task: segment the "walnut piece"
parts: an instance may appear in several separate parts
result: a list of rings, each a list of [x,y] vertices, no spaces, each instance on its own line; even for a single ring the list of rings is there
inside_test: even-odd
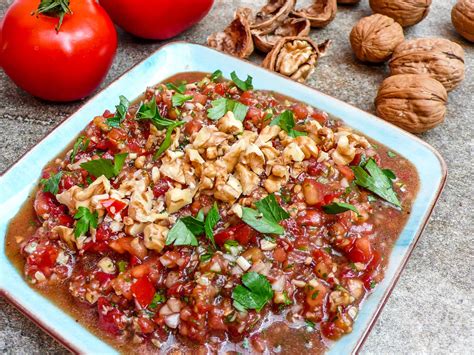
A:
[[[464,51],[461,46],[453,42],[443,38],[423,38],[405,41],[396,48],[392,58],[389,63],[391,74],[426,74],[437,80],[444,85],[447,91],[454,89],[465,77]]]
[[[369,1],[371,9],[376,13],[379,13],[391,17],[402,26],[405,27],[411,26],[423,20],[427,16],[432,0],[371,0]]]
[[[474,0],[458,0],[454,7],[452,8],[451,17],[452,22],[457,32],[462,36],[469,41],[474,42]]]
[[[250,27],[247,17],[248,12],[243,9],[239,9],[236,13],[235,18],[223,32],[217,32],[210,35],[207,40],[209,46],[221,51],[240,58],[247,58],[253,52],[254,48]]]
[[[337,10],[337,0],[313,0],[313,4],[308,7],[301,9],[297,9],[293,11],[293,15],[300,17],[307,18],[310,22],[312,27],[316,27],[319,28],[324,27],[327,25],[335,18]]]
[[[279,73],[299,82],[304,82],[314,70],[316,64],[319,57],[324,55],[330,41],[325,42],[319,46],[309,38],[303,37],[284,37],[275,46],[271,52],[269,52],[262,63],[263,67]]]
[[[404,41],[404,37],[403,28],[391,18],[380,14],[375,14],[361,19],[353,28],[350,35],[350,40],[352,48],[357,58],[362,61],[377,63],[386,61],[392,54],[397,45]]]
[[[272,32],[284,22],[287,18],[290,13],[294,8],[296,0],[268,0],[267,4],[260,9],[257,13],[254,18],[249,20],[251,29],[254,30],[258,30],[262,34],[267,34]]]
[[[310,23],[308,19],[302,18],[287,18],[284,22],[279,25],[275,30],[270,33],[262,32],[258,30],[253,30],[252,32],[254,41],[254,45],[261,51],[265,53],[269,52],[281,38],[291,36],[299,36],[301,37],[308,36],[310,31]]]
[[[430,129],[440,124],[444,119],[446,111],[447,96],[447,92],[443,85],[436,80],[427,75],[411,74],[401,74],[392,76],[384,80],[379,90],[375,101],[376,111],[378,116],[412,133],[420,133]]]

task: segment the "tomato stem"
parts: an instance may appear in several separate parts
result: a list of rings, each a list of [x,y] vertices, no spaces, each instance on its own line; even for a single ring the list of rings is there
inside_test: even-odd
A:
[[[59,21],[58,24],[55,28],[58,33],[62,24],[65,14],[73,14],[69,7],[70,1],[68,0],[41,0],[37,10],[32,13],[32,15],[44,14],[44,15],[52,17],[59,17]]]

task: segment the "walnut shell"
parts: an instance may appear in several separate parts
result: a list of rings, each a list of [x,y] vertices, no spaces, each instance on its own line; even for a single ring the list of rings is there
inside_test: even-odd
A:
[[[240,58],[247,58],[254,50],[254,46],[249,22],[248,21],[248,9],[243,8],[237,10],[234,20],[229,25],[223,32],[217,32],[210,35],[207,40],[208,45],[221,51]]]
[[[276,29],[288,16],[294,8],[297,0],[268,0],[267,4],[260,9],[257,13],[253,19],[249,20],[251,29],[260,31],[261,34],[265,34],[270,33]]]
[[[337,4],[347,5],[351,5],[356,4],[360,2],[360,0],[337,0]]]
[[[270,51],[279,40],[284,37],[288,37],[292,36],[303,37],[308,35],[310,31],[310,24],[309,20],[302,18],[292,18],[288,18],[282,23],[271,33],[266,34],[262,34],[258,31],[252,31],[254,41],[254,45],[261,51],[266,53]]]
[[[451,16],[452,22],[457,32],[462,36],[469,41],[474,42],[474,0],[459,0],[452,9]]]
[[[443,85],[436,80],[426,75],[412,74],[401,74],[387,77],[383,82],[379,90],[375,100],[376,112],[378,116],[412,133],[420,133],[430,129],[440,124],[444,119],[446,111],[447,96],[447,92]]]
[[[353,28],[350,35],[350,40],[352,48],[357,58],[362,61],[377,63],[386,61],[392,54],[397,45],[404,41],[404,37],[403,28],[391,18],[380,14],[375,14],[361,19]]]
[[[411,26],[421,21],[427,16],[432,0],[369,0],[370,6],[375,13],[379,13],[391,17],[403,27]]]
[[[293,13],[296,16],[306,18],[310,21],[312,27],[317,27],[319,28],[324,27],[328,24],[335,18],[337,10],[337,0],[313,0],[313,4],[308,7],[301,9],[294,10]]]
[[[304,82],[314,70],[318,58],[324,55],[331,41],[325,42],[319,46],[308,37],[284,37],[276,43],[272,51],[267,54],[262,64],[263,67],[289,77],[294,80],[300,82]]]
[[[437,80],[444,85],[447,91],[454,89],[463,80],[465,75],[464,52],[463,48],[459,45],[453,42],[443,38],[425,38],[421,39],[415,39],[406,41],[397,46],[389,63],[391,74],[426,74]]]

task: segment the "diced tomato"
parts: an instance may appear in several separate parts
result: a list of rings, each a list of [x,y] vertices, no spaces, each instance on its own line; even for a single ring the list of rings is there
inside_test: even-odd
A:
[[[141,318],[138,318],[138,324],[142,333],[147,334],[149,334],[153,332],[155,328],[155,323],[151,320],[147,318],[143,317],[139,317]]]
[[[194,103],[198,103],[202,105],[206,105],[208,99],[207,95],[201,94],[196,92],[196,93],[192,94],[194,95],[193,101]]]
[[[106,118],[111,118],[115,116],[116,115],[108,110],[105,110],[102,116]]]
[[[60,181],[59,188],[59,193],[60,193],[65,190],[67,190],[73,186],[77,184],[76,183],[72,176],[69,174],[63,174]]]
[[[329,321],[325,322],[321,322],[320,327],[322,335],[329,339],[334,340],[336,340],[340,338],[344,333],[342,329],[338,328],[334,322]]]
[[[40,245],[27,259],[27,263],[30,269],[34,270],[35,269],[41,271],[45,276],[49,276],[51,273],[51,268],[56,264],[56,260],[59,253],[57,248],[52,245]]]
[[[130,255],[130,265],[133,267],[141,264],[142,263],[140,259],[137,257],[133,255]]]
[[[221,96],[223,96],[225,93],[227,89],[227,85],[224,83],[217,83],[214,89],[215,93]]]
[[[166,193],[170,188],[170,183],[169,185],[170,180],[168,178],[164,178],[160,180],[154,185],[152,190],[155,198],[158,198]]]
[[[184,125],[184,133],[189,136],[190,136],[194,133],[199,131],[201,129],[202,125],[202,124],[201,120],[197,119],[193,119]]]
[[[342,194],[342,192],[331,192],[333,193],[328,193],[324,195],[324,204],[326,205],[332,203],[334,199],[335,199],[341,196]]]
[[[356,239],[353,246],[347,254],[347,257],[353,262],[368,263],[372,258],[374,254],[373,253],[372,248],[369,241],[367,235]]]
[[[328,117],[328,115],[324,112],[316,111],[312,113],[311,117],[317,121],[321,124],[323,124],[327,121]]]
[[[156,291],[154,286],[148,278],[149,277],[145,276],[139,279],[134,283],[132,284],[131,289],[133,295],[142,308],[146,308],[152,301]]]
[[[101,284],[105,284],[106,282],[115,278],[115,275],[99,271],[95,274],[96,278]]]
[[[277,247],[273,252],[273,257],[275,261],[280,262],[284,262],[287,258],[287,254],[283,248],[281,247]]]
[[[248,106],[250,106],[254,103],[253,94],[251,91],[244,91],[240,97],[240,102]]]
[[[39,191],[36,195],[34,203],[34,208],[36,212],[39,217],[42,217],[47,214],[54,208],[56,207],[54,195],[49,192],[47,192]]]
[[[354,180],[354,173],[350,167],[342,165],[338,165],[337,167],[341,174],[350,182]]]
[[[325,169],[325,165],[319,162],[318,162],[313,158],[311,158],[308,165],[307,169],[307,173],[311,176],[316,176],[321,175],[321,174]]]
[[[319,182],[314,179],[310,178],[306,178],[302,183],[302,187],[305,200],[307,204],[312,206],[321,204],[323,202],[325,193],[325,186]]]
[[[127,206],[125,202],[111,198],[111,199],[100,200],[101,205],[106,209],[109,215],[113,216],[119,213]]]
[[[246,224],[242,223],[235,226],[226,229],[214,235],[215,242],[221,246],[228,240],[236,240],[240,245],[244,246],[248,244],[256,235],[256,231],[251,228]]]
[[[99,319],[99,327],[103,330],[111,334],[115,335],[119,335],[122,328],[123,328],[122,317],[123,314],[116,308],[111,306],[110,302],[104,297],[100,297],[97,303]]]
[[[314,227],[321,226],[323,222],[323,218],[322,213],[319,209],[306,209],[303,213],[303,214],[297,217],[297,223],[301,226],[310,226]]]
[[[308,109],[303,105],[298,103],[293,105],[292,110],[296,119],[299,120],[305,119],[308,115]]]
[[[58,216],[58,221],[59,225],[62,225],[68,227],[72,227],[74,223],[74,219],[69,215],[65,214],[61,214],[63,215]]]
[[[251,121],[256,127],[259,127],[261,123],[262,119],[262,110],[258,108],[254,107],[250,107],[247,112],[245,120]]]
[[[327,292],[326,288],[323,284],[319,283],[318,285],[310,289],[307,293],[306,298],[306,302],[311,309],[317,308],[322,306],[324,302]]]

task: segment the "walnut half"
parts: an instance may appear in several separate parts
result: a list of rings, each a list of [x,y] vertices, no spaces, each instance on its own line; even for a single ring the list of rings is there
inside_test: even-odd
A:
[[[427,75],[409,74],[393,75],[384,80],[379,90],[375,101],[376,111],[378,116],[412,133],[420,133],[430,129],[440,124],[444,119],[446,111],[447,96],[447,92],[443,85],[436,80]]]
[[[251,29],[256,30],[263,34],[267,34],[273,31],[287,18],[290,13],[294,8],[296,0],[268,0],[267,4],[260,9],[257,13],[253,19],[249,19]]]
[[[263,67],[279,73],[299,82],[304,82],[313,71],[319,57],[324,55],[328,46],[330,41],[325,42],[319,46],[309,38],[305,37],[284,37],[276,44],[272,51],[268,53],[262,64]]]

